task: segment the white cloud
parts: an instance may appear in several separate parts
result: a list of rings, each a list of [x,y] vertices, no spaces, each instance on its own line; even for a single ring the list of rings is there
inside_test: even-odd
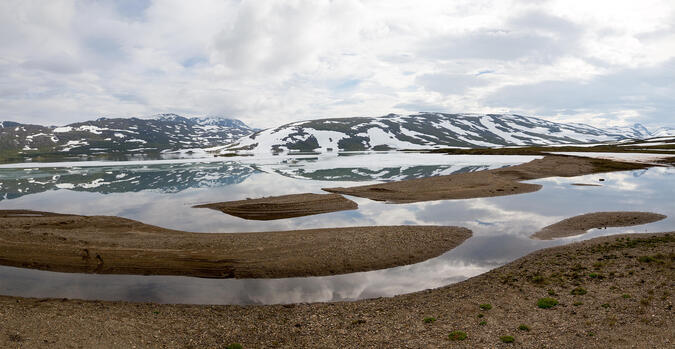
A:
[[[593,124],[644,122],[650,126],[675,125],[670,110],[675,109],[675,87],[658,76],[671,78],[675,51],[675,8],[670,1],[452,1],[330,1],[326,0],[250,1],[22,1],[0,2],[0,106],[4,119],[35,123],[62,124],[101,116],[137,116],[172,111],[189,115],[220,114],[241,119],[260,128],[297,120],[324,117],[370,115],[427,110],[462,112],[518,111],[561,120],[583,121]]]

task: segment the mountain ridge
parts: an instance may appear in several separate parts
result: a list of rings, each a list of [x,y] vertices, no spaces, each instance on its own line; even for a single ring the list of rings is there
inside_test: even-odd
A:
[[[0,121],[0,156],[5,159],[25,160],[38,156],[91,156],[102,155],[123,158],[127,156],[141,156],[149,154],[155,155],[170,151],[193,148],[206,148],[226,144],[257,131],[239,120],[220,117],[195,117],[189,118],[174,114],[163,114],[159,117],[147,118],[115,118],[101,117],[94,120],[72,123],[62,126],[46,126],[20,123],[12,121]]]
[[[629,127],[612,127],[604,129],[584,124],[574,123],[566,124],[515,114],[455,114],[422,112],[409,115],[390,114],[376,117],[332,118],[298,121],[253,133],[219,149],[222,153],[235,152],[267,153],[300,152],[354,151],[406,149],[424,149],[444,147],[463,147],[467,148],[533,145],[605,143],[633,139],[643,139],[652,136],[652,132],[639,123]],[[663,127],[662,133],[674,131]]]

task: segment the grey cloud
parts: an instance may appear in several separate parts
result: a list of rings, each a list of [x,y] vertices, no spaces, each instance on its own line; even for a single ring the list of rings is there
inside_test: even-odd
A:
[[[114,0],[113,3],[118,13],[123,16],[130,19],[135,20],[140,20],[144,18],[144,12],[151,4],[151,0]]]
[[[543,61],[550,61],[570,51],[577,46],[580,35],[582,31],[577,25],[562,18],[536,11],[532,11],[512,17],[502,28],[484,29],[458,35],[453,35],[435,38],[424,43],[420,51],[425,56],[443,59],[479,59],[508,61],[526,57],[532,60]]]
[[[536,84],[505,87],[486,97],[484,101],[486,105],[498,107],[506,107],[536,110],[542,114],[555,114],[559,111],[564,110],[570,113],[580,110],[589,110],[599,113],[606,113],[624,110],[641,110],[641,121],[648,124],[661,125],[669,124],[675,127],[675,97],[675,60],[671,60],[663,64],[655,67],[626,69],[607,75],[597,77],[589,81],[548,81]]]
[[[82,70],[80,64],[70,55],[63,54],[61,55],[56,55],[45,57],[38,57],[27,60],[21,63],[21,67],[27,69],[32,69],[45,71],[62,74],[73,74],[80,73]]]
[[[414,112],[421,112],[425,111],[432,112],[452,112],[447,107],[440,104],[431,103],[421,100],[413,100],[406,103],[401,103],[394,105],[394,108],[402,109],[407,111]]]
[[[451,94],[459,94],[465,92],[468,88],[486,85],[488,83],[487,79],[479,77],[475,75],[459,74],[438,73],[436,74],[426,74],[416,77],[416,83],[424,87],[426,90],[438,92],[446,95]]]

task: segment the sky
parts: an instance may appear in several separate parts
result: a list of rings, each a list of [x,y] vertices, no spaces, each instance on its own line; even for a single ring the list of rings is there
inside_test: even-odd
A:
[[[178,0],[174,1],[122,0],[113,1],[5,0],[0,2],[0,119],[36,124],[59,125],[102,117],[147,117],[159,113],[175,113],[187,116],[220,116],[237,118],[254,127],[267,128],[294,121],[330,117],[377,116],[393,113],[408,114],[424,111],[460,113],[517,113],[562,122],[581,122],[597,126],[623,126],[639,122],[652,129],[662,126],[675,127],[675,4],[672,0],[608,1],[506,1],[412,1],[324,0],[252,1]]]

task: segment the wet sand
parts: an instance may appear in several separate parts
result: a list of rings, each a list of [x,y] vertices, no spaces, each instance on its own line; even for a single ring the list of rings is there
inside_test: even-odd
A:
[[[192,207],[197,208],[208,208],[221,211],[227,214],[250,220],[271,220],[288,218],[319,214],[347,210],[353,210],[358,208],[358,204],[337,194],[318,194],[306,193],[244,200],[204,204]]]
[[[136,304],[130,303],[0,297],[0,346],[7,347],[144,348],[222,348],[232,343],[240,343],[245,348],[429,348],[452,347],[475,348],[511,347],[538,348],[617,348],[621,347],[660,348],[672,347],[675,342],[675,318],[672,314],[675,247],[675,234],[639,234],[603,237],[569,245],[541,250],[484,274],[443,288],[394,297],[352,302],[259,306],[211,306]],[[537,308],[537,301],[544,297],[555,298],[559,304],[549,309]],[[459,330],[468,334],[464,341],[449,341],[448,334]],[[503,344],[500,336],[514,336],[515,343]],[[480,304],[491,304],[491,310],[480,310]],[[529,330],[518,330],[520,324],[526,325]]]
[[[659,214],[647,212],[595,212],[571,217],[545,227],[541,230],[533,234],[530,238],[541,240],[550,240],[556,238],[575,236],[584,234],[590,229],[597,228],[620,227],[640,225],[655,222],[667,218],[667,216]]]
[[[387,268],[420,262],[439,255],[457,246],[472,235],[470,230],[458,227],[418,226],[389,226],[319,229],[253,233],[193,233],[166,229],[119,217],[66,215],[20,210],[0,210],[0,265],[66,272],[155,275],[182,275],[215,278],[272,278],[331,275]]]
[[[539,190],[541,185],[520,182],[526,180],[557,176],[562,177],[569,177],[602,172],[648,168],[650,165],[619,162],[600,159],[550,155],[524,164],[491,170],[416,179],[362,186],[349,187],[323,188],[329,192],[368,198],[373,200],[397,203],[406,203],[437,200],[462,199],[501,196],[532,192]]]

